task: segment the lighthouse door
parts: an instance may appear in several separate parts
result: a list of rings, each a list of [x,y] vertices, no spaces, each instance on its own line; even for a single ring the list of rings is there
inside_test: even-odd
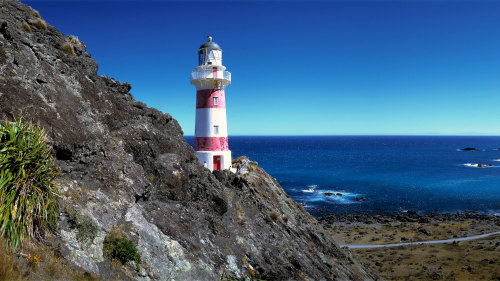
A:
[[[213,170],[221,170],[221,156],[213,156]]]

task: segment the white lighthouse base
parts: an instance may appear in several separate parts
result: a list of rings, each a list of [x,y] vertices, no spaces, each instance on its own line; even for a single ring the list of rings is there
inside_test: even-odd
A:
[[[220,169],[218,170],[229,170],[232,166],[232,154],[230,150],[226,150],[228,151],[196,151],[196,154],[202,165],[206,162],[207,163],[206,168],[210,169],[212,172],[214,169],[214,156],[219,156],[221,157],[220,162]]]

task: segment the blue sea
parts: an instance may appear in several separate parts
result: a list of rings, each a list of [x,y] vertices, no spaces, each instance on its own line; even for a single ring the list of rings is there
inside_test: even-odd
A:
[[[473,210],[481,213],[500,214],[500,149],[500,137],[466,136],[304,136],[293,137],[235,136],[229,138],[229,146],[233,153],[233,158],[244,155],[255,161],[278,181],[289,195],[295,200],[305,205],[309,212],[314,214],[329,213],[394,213],[407,210],[417,210],[422,213],[435,211],[448,213],[466,210]],[[492,166],[481,168],[467,165],[476,163],[492,164]],[[475,147],[480,151],[460,151],[466,147]],[[192,146],[194,141],[193,137],[185,137]]]

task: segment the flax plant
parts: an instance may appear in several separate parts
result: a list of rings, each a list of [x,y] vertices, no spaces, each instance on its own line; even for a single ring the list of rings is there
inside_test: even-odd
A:
[[[43,129],[31,122],[26,122],[20,118],[16,118],[12,123],[6,119],[0,123],[0,235],[3,239],[7,247],[15,251],[27,241],[39,241],[47,230],[52,229],[57,226],[57,188],[55,180],[59,173],[58,169],[51,155],[52,148],[46,144],[46,135]]]

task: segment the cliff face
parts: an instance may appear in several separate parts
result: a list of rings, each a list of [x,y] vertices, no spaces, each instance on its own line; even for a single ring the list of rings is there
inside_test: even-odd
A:
[[[250,174],[239,176],[226,172],[211,173],[199,163],[192,148],[185,142],[181,128],[175,119],[135,100],[129,92],[131,86],[97,74],[97,64],[86,51],[85,45],[74,38],[66,37],[50,25],[44,25],[31,8],[15,0],[0,0],[0,102],[0,114],[10,118],[17,115],[25,116],[39,122],[47,132],[56,157],[63,173],[59,181],[61,188],[60,236],[56,240],[65,259],[108,280],[112,278],[146,280],[218,280],[220,276],[244,277],[253,275],[268,279],[303,280],[365,280],[373,277],[335,245],[303,208],[288,197],[276,181],[255,165],[251,165]],[[113,231],[120,231],[137,244],[142,261],[138,270],[133,267],[122,267],[117,270],[103,253],[103,241]],[[74,221],[76,217],[95,227],[95,231],[85,235]]]

